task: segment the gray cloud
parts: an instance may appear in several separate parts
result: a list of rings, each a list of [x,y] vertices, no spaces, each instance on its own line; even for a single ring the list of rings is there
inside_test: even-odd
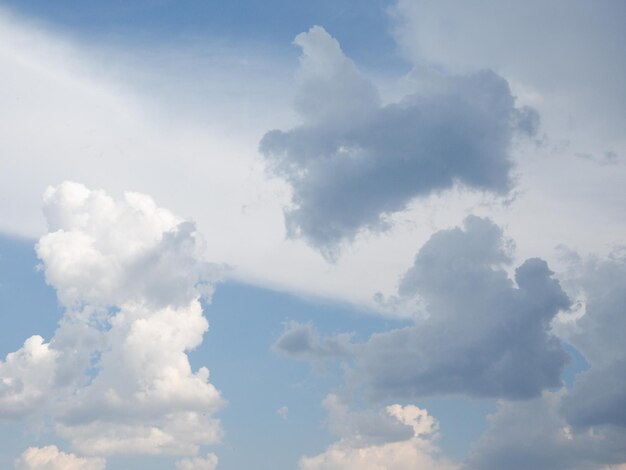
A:
[[[544,261],[536,258],[527,260],[515,270],[515,285],[501,265],[508,262],[506,243],[499,228],[489,220],[471,216],[466,219],[464,229],[456,228],[435,233],[417,254],[414,265],[406,274],[400,285],[400,296],[420,295],[426,303],[429,317],[413,326],[373,335],[358,353],[358,366],[375,395],[410,397],[437,394],[464,394],[481,397],[504,397],[512,399],[524,399],[536,396],[545,388],[555,388],[561,386],[560,373],[568,358],[559,341],[550,331],[550,322],[559,311],[569,307],[570,302]]]
[[[292,206],[284,212],[289,236],[302,237],[332,258],[342,241],[351,240],[360,229],[381,230],[388,226],[387,215],[404,209],[413,198],[452,188],[456,184],[503,195],[512,187],[510,149],[514,135],[535,133],[538,123],[538,113],[528,108],[517,109],[506,80],[489,70],[461,76],[440,76],[422,92],[406,97],[398,103],[381,106],[376,89],[360,74],[353,63],[345,57],[338,43],[320,26],[296,37],[295,43],[303,49],[296,109],[302,118],[302,124],[288,131],[272,130],[261,139],[260,149],[271,172],[289,182],[293,189]]]
[[[462,394],[478,397],[500,397],[512,399],[526,399],[538,396],[542,390],[561,387],[560,374],[569,357],[551,331],[550,323],[558,311],[570,308],[570,301],[544,260],[536,258],[528,259],[515,270],[515,282],[509,278],[504,268],[510,261],[510,242],[505,239],[500,228],[489,220],[471,216],[464,221],[464,227],[436,232],[416,255],[414,264],[406,273],[399,286],[399,294],[402,299],[421,298],[427,311],[427,318],[418,320],[411,326],[374,334],[364,343],[351,343],[349,334],[321,338],[312,325],[291,324],[273,346],[276,350],[293,357],[317,363],[336,357],[352,357],[355,363],[355,373],[350,380],[363,380],[374,398],[400,397],[407,398],[443,394]]]
[[[528,401],[500,403],[498,411],[489,419],[489,428],[476,445],[463,467],[464,470],[525,470],[531,468],[537,470],[595,470],[626,462],[626,449],[623,444],[626,440],[626,430],[608,426],[594,428],[592,432],[572,429],[558,411],[565,392],[545,393],[542,397]]]
[[[341,334],[324,338],[321,338],[316,328],[311,324],[303,324],[295,322],[291,322],[286,325],[285,330],[272,346],[275,351],[297,359],[305,359],[320,364],[327,359],[352,356],[353,347],[350,334]]]
[[[570,254],[574,267],[575,278],[569,280],[570,288],[580,296],[586,308],[583,316],[563,329],[563,336],[582,352],[591,365],[590,369],[578,374],[572,387],[554,392],[544,392],[542,396],[529,401],[501,402],[497,412],[489,418],[489,428],[476,444],[464,465],[465,470],[533,469],[542,470],[588,470],[622,468],[626,462],[626,369],[626,349],[623,338],[626,327],[626,259],[617,257],[606,260],[593,259],[585,263],[577,256]]]
[[[592,262],[587,265],[581,279],[582,287],[586,300],[586,314],[577,322],[576,329],[568,338],[584,355],[591,365],[591,369],[578,375],[570,393],[564,400],[564,412],[570,423],[579,427],[593,426],[607,424],[626,428],[626,348],[624,338],[626,330],[626,259],[616,259],[599,262]]]

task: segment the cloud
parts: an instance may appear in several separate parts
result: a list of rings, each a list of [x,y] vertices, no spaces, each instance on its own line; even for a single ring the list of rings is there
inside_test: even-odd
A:
[[[284,420],[288,420],[288,414],[289,410],[287,406],[282,406],[275,412]]]
[[[199,445],[217,442],[221,435],[220,424],[212,415],[225,403],[219,392],[209,381],[209,371],[205,366],[193,371],[186,354],[200,344],[209,325],[203,314],[199,297],[208,298],[221,269],[203,260],[204,241],[191,222],[182,220],[156,205],[148,196],[127,192],[121,200],[115,200],[102,191],[92,191],[79,184],[67,182],[47,190],[44,197],[44,210],[50,231],[38,241],[37,250],[47,282],[55,289],[66,312],[49,344],[37,336],[28,339],[21,350],[11,354],[1,364],[0,410],[5,418],[16,414],[7,410],[9,404],[18,403],[20,414],[37,413],[52,418],[57,433],[68,440],[74,448],[87,455],[140,454],[195,454]]]
[[[401,279],[398,290],[398,303],[404,305],[417,301],[423,310],[422,317],[416,318],[413,325],[373,334],[365,343],[351,342],[351,335],[345,334],[321,338],[312,324],[291,323],[272,348],[289,356],[310,361],[316,366],[329,359],[346,358],[354,362],[355,370],[350,380],[364,380],[373,398],[397,397],[410,398],[444,394],[461,394],[476,397],[499,397],[513,399],[526,399],[539,396],[542,390],[559,388],[562,384],[560,375],[569,358],[560,341],[552,332],[551,323],[557,314],[570,308],[570,301],[544,260],[537,258],[528,259],[515,270],[514,280],[510,279],[506,270],[511,262],[511,241],[504,237],[501,229],[490,220],[469,215],[464,222],[464,226],[435,232],[415,256],[414,264]]]
[[[4,362],[0,362],[0,416],[17,418],[27,414],[34,408],[40,406],[45,402],[48,391],[54,379],[54,368],[58,353],[50,348],[49,344],[45,343],[41,336],[36,335],[27,339],[18,351],[8,354]]]
[[[176,462],[176,470],[216,470],[218,463],[218,459],[216,455],[212,453],[208,453],[206,458],[198,457],[180,460],[181,461]]]
[[[464,227],[436,232],[417,254],[413,265],[400,282],[399,292],[402,297],[420,296],[425,304],[428,317],[409,327],[375,334],[357,351],[357,366],[375,395],[411,397],[438,394],[463,394],[480,397],[503,397],[521,399],[537,396],[544,388],[556,388],[561,385],[560,374],[568,358],[559,341],[550,331],[550,322],[559,311],[569,307],[570,302],[544,261],[536,258],[527,260],[515,270],[515,282],[509,278],[504,268],[510,260],[502,230],[489,220],[471,216],[465,219]]]
[[[284,212],[289,236],[301,236],[328,256],[333,257],[342,241],[352,240],[360,229],[378,231],[387,227],[389,214],[405,209],[412,199],[449,189],[457,184],[502,195],[512,188],[510,147],[517,134],[532,134],[537,126],[538,114],[529,108],[517,108],[506,81],[493,72],[486,70],[466,75],[442,76],[420,92],[406,97],[399,102],[382,106],[376,89],[343,53],[338,43],[322,28],[317,26],[297,36],[295,42],[304,51],[297,77],[298,87],[295,106],[302,119],[302,124],[288,131],[274,130],[265,134],[259,146],[270,171],[290,183],[293,191],[292,206]]]
[[[522,4],[510,0],[501,2],[496,8],[489,1],[479,1],[469,5],[458,5],[455,1],[409,0],[397,0],[392,10],[393,30],[399,46],[415,64],[436,63],[443,67],[459,70],[473,69],[477,67],[492,67],[499,72],[540,92],[543,98],[567,104],[572,134],[589,132],[584,127],[589,126],[595,131],[604,126],[608,135],[620,135],[626,116],[622,103],[626,100],[626,94],[620,84],[626,69],[626,59],[616,45],[626,41],[626,33],[619,20],[626,12],[624,4],[618,0],[611,0],[598,5],[591,5],[583,0],[558,0],[547,4],[538,0],[531,0]],[[486,24],[483,20],[487,14],[494,20]],[[584,30],[579,29],[580,22],[587,24]]]
[[[350,412],[337,396],[330,394],[324,401],[324,406],[328,411],[331,430],[341,438],[320,454],[312,457],[303,457],[299,463],[299,469],[304,470],[327,469],[348,470],[352,469],[375,470],[390,468],[397,470],[409,469],[436,470],[451,470],[458,466],[438,456],[438,449],[434,442],[437,436],[437,423],[426,411],[412,405],[403,406],[396,404],[387,407],[378,413],[368,412]]]
[[[56,289],[60,301],[68,308],[86,303],[95,307],[147,302],[156,307],[185,304],[196,295],[196,291],[205,276],[210,282],[212,273],[209,266],[199,261],[200,254],[205,250],[204,242],[197,232],[193,223],[179,219],[165,209],[159,208],[148,195],[126,192],[122,201],[117,202],[101,190],[91,191],[77,183],[68,182],[56,187],[49,187],[44,194],[44,207],[49,233],[41,237],[37,245],[37,253],[44,263],[46,281]]]
[[[626,349],[624,342],[623,333],[626,329],[626,258],[616,258],[603,260],[592,260],[583,265],[581,276],[577,281],[585,302],[585,313],[574,325],[573,329],[565,337],[584,354],[591,367],[577,376],[571,391],[564,400],[564,413],[571,424],[581,427],[604,425],[613,425],[626,429]]]
[[[15,462],[15,470],[104,470],[105,466],[105,461],[101,458],[82,458],[70,453],[60,452],[56,446],[51,445],[39,448],[35,447],[28,448]]]
[[[626,438],[626,430],[608,426],[579,430],[570,426],[567,421],[559,412],[562,399],[566,397],[567,392],[562,390],[557,392],[545,392],[542,397],[533,400],[513,402],[500,402],[498,411],[490,417],[488,430],[479,440],[462,468],[469,470],[494,470],[504,468],[514,470],[531,468],[539,470],[582,470],[609,469],[616,465],[626,463],[626,451],[623,444]]]
[[[626,352],[622,333],[626,327],[624,284],[626,280],[626,259],[618,257],[606,259],[593,258],[585,261],[570,253],[574,269],[567,285],[583,304],[583,312],[569,313],[559,318],[561,335],[582,353],[590,364],[590,368],[578,374],[570,388],[552,392],[544,392],[542,396],[526,402],[500,403],[498,411],[489,419],[489,428],[476,445],[466,464],[466,468],[486,470],[505,468],[514,470],[518,468],[585,470],[620,468],[626,464],[626,419],[624,413],[626,402],[626,382],[623,375],[626,370]]]
[[[344,356],[348,356],[352,355],[351,334],[341,334],[322,339],[317,330],[312,324],[304,324],[296,322],[291,322],[286,325],[285,330],[281,336],[276,340],[272,346],[273,350],[294,358],[312,360],[323,360],[326,358],[334,358]]]

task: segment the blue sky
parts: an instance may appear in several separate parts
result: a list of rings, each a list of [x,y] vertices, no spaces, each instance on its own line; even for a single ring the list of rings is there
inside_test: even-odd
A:
[[[0,124],[4,135],[0,147],[0,467],[22,469],[387,469],[626,469],[625,296],[625,109],[624,5],[620,1],[480,2],[470,5],[444,1],[287,2],[264,2],[1,2],[0,7]]]

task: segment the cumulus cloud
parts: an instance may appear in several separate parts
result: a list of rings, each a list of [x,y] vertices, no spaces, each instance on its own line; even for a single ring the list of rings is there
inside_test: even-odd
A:
[[[303,457],[298,464],[301,470],[329,469],[346,470],[354,469],[375,470],[390,468],[397,470],[411,469],[434,470],[450,470],[458,467],[451,462],[439,457],[435,442],[438,426],[436,421],[424,410],[412,405],[403,406],[396,404],[389,406],[377,413],[369,411],[363,412],[351,412],[336,395],[331,394],[324,401],[324,405],[328,411],[331,430],[339,436],[339,440],[320,454],[312,457]]]
[[[87,458],[79,457],[71,453],[60,452],[56,446],[52,445],[39,448],[35,447],[29,448],[15,461],[15,470],[104,470],[105,466],[105,461],[101,458]]]
[[[538,396],[542,390],[561,387],[561,371],[569,359],[558,338],[552,333],[551,322],[559,312],[569,309],[571,303],[545,261],[537,258],[528,259],[516,269],[514,279],[510,279],[506,269],[511,261],[511,242],[504,237],[502,230],[489,219],[470,216],[464,220],[464,226],[435,232],[417,254],[413,265],[400,281],[398,297],[404,305],[417,300],[424,308],[424,317],[416,319],[413,325],[373,334],[365,343],[352,342],[348,334],[321,338],[313,326],[291,323],[273,346],[275,350],[295,358],[308,360],[316,364],[331,358],[345,357],[354,360],[356,372],[352,377],[366,381],[374,398],[394,397],[410,398],[440,394],[462,394],[477,397],[500,397],[512,399],[526,399]]]
[[[343,53],[337,41],[318,25],[297,36],[295,42],[303,52],[297,77],[299,86],[295,106],[302,119],[302,124],[288,131],[274,130],[265,134],[259,146],[271,172],[289,182],[293,188],[292,206],[284,212],[289,236],[301,236],[328,256],[333,256],[342,241],[351,240],[360,229],[381,230],[387,226],[387,216],[405,208],[413,198],[452,188],[455,184],[503,195],[512,187],[510,148],[515,135],[534,133],[539,115],[529,108],[517,108],[506,80],[488,70],[461,76],[443,76],[420,92],[406,97],[399,102],[383,106],[375,88]]]
[[[92,191],[80,184],[68,182],[56,187],[48,188],[44,195],[44,208],[49,232],[40,239],[37,245],[37,252],[43,263],[47,282],[55,288],[60,301],[68,308],[83,304],[100,307],[117,306],[126,303],[149,303],[156,307],[167,305],[183,305],[195,296],[203,277],[212,275],[207,265],[199,261],[204,248],[204,242],[191,222],[181,220],[165,209],[159,208],[149,196],[130,192],[125,193],[122,201],[116,201],[101,190]]]
[[[57,433],[70,441],[74,448],[86,455],[139,454],[195,454],[199,444],[215,443],[222,436],[219,422],[212,416],[224,403],[219,392],[209,381],[209,371],[205,366],[193,371],[186,354],[200,344],[209,325],[201,310],[200,296],[209,296],[220,269],[203,260],[204,242],[192,223],[178,218],[168,211],[158,207],[148,196],[127,192],[121,200],[115,200],[102,191],[92,191],[79,184],[67,182],[47,190],[44,197],[44,210],[50,231],[38,241],[37,250],[47,282],[54,287],[66,311],[54,336],[47,344],[37,335],[27,340],[23,348],[11,354],[1,364],[0,410],[4,416],[37,412],[52,417]]]
[[[199,457],[184,459],[176,462],[176,470],[214,470],[217,468],[218,460],[217,456],[213,453],[209,453],[205,458]]]
[[[569,307],[570,302],[544,261],[536,258],[527,260],[515,270],[515,280],[510,279],[504,269],[509,260],[506,240],[500,228],[489,220],[471,216],[464,221],[464,227],[436,232],[416,255],[414,263],[400,282],[399,293],[403,297],[420,296],[426,305],[428,317],[412,326],[375,334],[357,351],[357,364],[375,395],[408,397],[437,394],[464,394],[481,397],[503,397],[519,399],[537,396],[544,388],[555,388],[561,386],[560,373],[568,358],[559,341],[550,331],[550,322],[559,311]]]

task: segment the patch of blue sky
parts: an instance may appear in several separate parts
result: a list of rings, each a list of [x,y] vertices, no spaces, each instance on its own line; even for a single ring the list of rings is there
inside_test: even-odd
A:
[[[43,272],[37,269],[39,262],[35,253],[33,240],[18,238],[4,234],[0,234],[0,317],[3,326],[0,330],[0,357],[4,358],[7,353],[15,351],[23,345],[24,340],[33,335],[38,334],[47,340],[51,338],[61,314],[61,309],[57,302],[54,290],[45,284]]]
[[[313,323],[322,337],[352,331],[355,339],[365,339],[372,333],[401,325],[405,322],[367,315],[343,304],[314,302],[291,295],[240,284],[228,283],[217,287],[212,303],[204,308],[211,328],[202,345],[190,354],[193,368],[206,364],[210,368],[212,381],[223,393],[229,404],[219,415],[225,431],[224,443],[217,450],[221,469],[260,468],[287,469],[295,468],[299,456],[317,454],[333,441],[325,426],[326,412],[320,404],[326,395],[343,382],[342,368],[337,364],[327,364],[324,373],[315,372],[308,363],[281,356],[270,349],[271,345],[282,333],[286,322]],[[284,406],[288,409],[285,418],[277,411]]]

